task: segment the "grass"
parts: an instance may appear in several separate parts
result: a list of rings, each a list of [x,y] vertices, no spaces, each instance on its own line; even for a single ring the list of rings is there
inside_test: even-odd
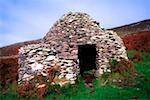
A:
[[[142,55],[144,58],[145,59],[140,62],[133,62],[136,70],[136,75],[132,76],[134,77],[134,79],[127,81],[126,81],[124,85],[119,86],[115,84],[107,84],[102,86],[101,82],[102,83],[105,79],[106,82],[105,78],[95,80],[93,84],[94,84],[94,88],[93,89],[84,87],[84,83],[80,76],[75,85],[69,85],[61,88],[58,86],[50,87],[47,94],[44,97],[45,100],[127,100],[131,99],[136,100],[150,100],[150,94],[149,96],[150,90],[150,85],[149,87],[150,81],[150,53],[142,53]],[[15,91],[15,86],[10,84],[6,90],[0,93],[0,100],[35,100],[38,98],[34,97],[22,97],[18,95]],[[128,57],[131,58],[134,54],[135,53],[140,51],[131,50],[133,51],[128,51]],[[111,76],[114,78],[120,78],[120,76],[116,73]]]

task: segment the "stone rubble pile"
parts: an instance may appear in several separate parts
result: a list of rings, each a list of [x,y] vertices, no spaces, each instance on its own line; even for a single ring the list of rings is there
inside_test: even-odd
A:
[[[101,29],[98,22],[97,22],[91,18],[88,14],[84,13],[74,13],[70,12],[70,13],[64,15],[51,27],[49,31],[46,35],[42,40],[41,44],[36,44],[30,45],[20,48],[19,55],[20,55],[19,60],[19,82],[23,81],[27,81],[34,77],[35,74],[41,74],[44,76],[48,75],[46,74],[47,68],[53,68],[54,66],[58,66],[58,71],[54,80],[51,84],[58,84],[63,85],[61,84],[71,83],[71,84],[75,83],[76,78],[79,73],[79,67],[78,50],[78,46],[80,45],[91,44],[95,44],[96,46],[97,53],[96,64],[97,69],[96,73],[97,77],[105,72],[111,72],[110,66],[109,63],[110,61],[115,60],[119,61],[122,59],[128,59],[123,41],[121,39],[115,32]]]

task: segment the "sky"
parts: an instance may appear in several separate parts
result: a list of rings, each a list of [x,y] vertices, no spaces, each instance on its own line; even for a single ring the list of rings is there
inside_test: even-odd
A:
[[[62,15],[71,11],[74,12],[82,12],[87,13],[94,19],[98,21],[103,28],[111,28],[143,20],[148,19],[150,19],[150,0],[0,0],[0,47],[1,47],[15,43],[20,42],[37,39],[42,38],[47,33],[50,28]]]

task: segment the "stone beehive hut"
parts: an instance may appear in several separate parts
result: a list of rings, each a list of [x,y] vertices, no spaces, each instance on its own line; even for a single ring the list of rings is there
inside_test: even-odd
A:
[[[81,75],[82,74],[84,70],[90,70],[94,68],[96,69],[96,74],[99,75],[103,74],[105,72],[111,72],[109,62],[113,60],[117,60],[118,61],[123,58],[124,59],[128,59],[127,56],[125,48],[122,40],[121,39],[115,32],[102,29],[99,25],[99,23],[92,19],[88,14],[84,13],[74,13],[70,12],[70,13],[64,15],[51,27],[49,31],[46,35],[42,40],[40,44],[34,44],[30,45],[20,48],[19,56],[19,85],[22,82],[31,80],[36,75],[42,75],[46,77],[51,77],[48,75],[53,75],[52,85],[53,84],[58,84],[62,85],[67,83],[71,83],[71,84],[75,83],[77,76],[81,71]],[[49,70],[50,70],[55,68],[56,72],[55,74],[49,74]]]

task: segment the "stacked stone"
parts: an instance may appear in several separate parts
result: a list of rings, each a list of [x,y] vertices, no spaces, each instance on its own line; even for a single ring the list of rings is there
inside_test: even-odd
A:
[[[20,48],[19,53],[19,72],[19,85],[22,82],[31,80],[32,79],[36,76],[34,75],[41,75],[45,77],[49,77],[48,70],[53,68],[57,66],[57,74],[54,76],[60,79],[63,78],[64,78],[71,83],[75,83],[76,77],[79,72],[80,71],[76,69],[78,68],[72,67],[75,65],[73,61],[69,60],[67,60],[59,59],[59,58],[56,51],[52,46],[51,48],[48,44],[44,44],[40,43],[42,44],[34,44],[30,45]],[[55,84],[58,84],[56,81]]]
[[[47,68],[53,68],[54,66],[58,66],[58,72],[55,77],[54,81],[51,83],[55,84],[59,84],[62,85],[66,83],[71,83],[71,84],[75,83],[76,78],[79,73],[79,68],[78,49],[78,45],[91,44],[96,44],[97,56],[96,60],[97,68],[97,74],[98,76],[104,73],[105,72],[111,72],[109,62],[113,60],[115,60],[119,61],[122,59],[128,59],[123,41],[121,39],[115,32],[102,29],[99,25],[99,23],[92,19],[88,14],[82,13],[74,13],[70,12],[70,13],[64,15],[55,23],[53,27],[51,27],[49,31],[46,35],[42,40],[42,43],[38,44],[30,45],[23,47],[20,49],[19,66],[20,64],[19,73],[19,81],[23,81],[25,80],[27,81],[34,77],[34,75],[39,73],[46,77],[47,73]]]
[[[79,74],[79,67],[76,67],[75,68],[76,64],[73,60],[66,60],[60,59],[59,64],[60,66],[59,75],[55,76],[55,78],[53,82],[51,83],[54,84],[60,84],[58,85],[62,86],[69,83],[70,84],[75,84],[75,80],[77,79],[77,75]]]
[[[43,40],[45,43],[49,43],[50,45],[55,47],[60,53],[58,55],[63,58],[66,59],[75,59],[73,60],[77,62],[78,58],[77,56],[78,54],[78,45],[91,44],[96,44],[97,54],[97,74],[98,76],[104,73],[105,72],[110,72],[110,67],[109,62],[113,60],[121,61],[119,60],[122,59],[128,59],[126,52],[126,49],[122,40],[115,32],[102,29],[99,25],[99,23],[91,18],[88,14],[84,13],[74,13],[70,12],[70,13],[63,15],[54,25],[49,31],[46,35]],[[57,43],[57,45],[56,45],[52,43]],[[56,42],[51,42],[54,41]]]
[[[91,41],[98,42],[97,45],[97,61],[98,65],[96,66],[99,66],[96,74],[98,76],[104,73],[105,72],[111,72],[110,66],[109,64],[112,60],[121,61],[119,60],[124,59],[128,60],[127,54],[126,53],[126,49],[122,40],[117,34],[118,33],[116,33],[112,31],[104,30],[105,34],[106,35],[100,36],[93,36],[91,37]]]
[[[43,42],[49,44],[58,50],[58,52],[61,52],[58,55],[63,58],[66,59],[72,59],[76,60],[78,59],[77,55],[78,51],[77,49],[79,44],[80,45],[90,43],[90,37],[95,35],[95,33],[105,34],[99,26],[96,21],[93,20],[88,14],[82,13],[74,13],[70,12],[69,14],[66,14],[61,17],[54,25],[49,31],[45,37],[44,36]]]

